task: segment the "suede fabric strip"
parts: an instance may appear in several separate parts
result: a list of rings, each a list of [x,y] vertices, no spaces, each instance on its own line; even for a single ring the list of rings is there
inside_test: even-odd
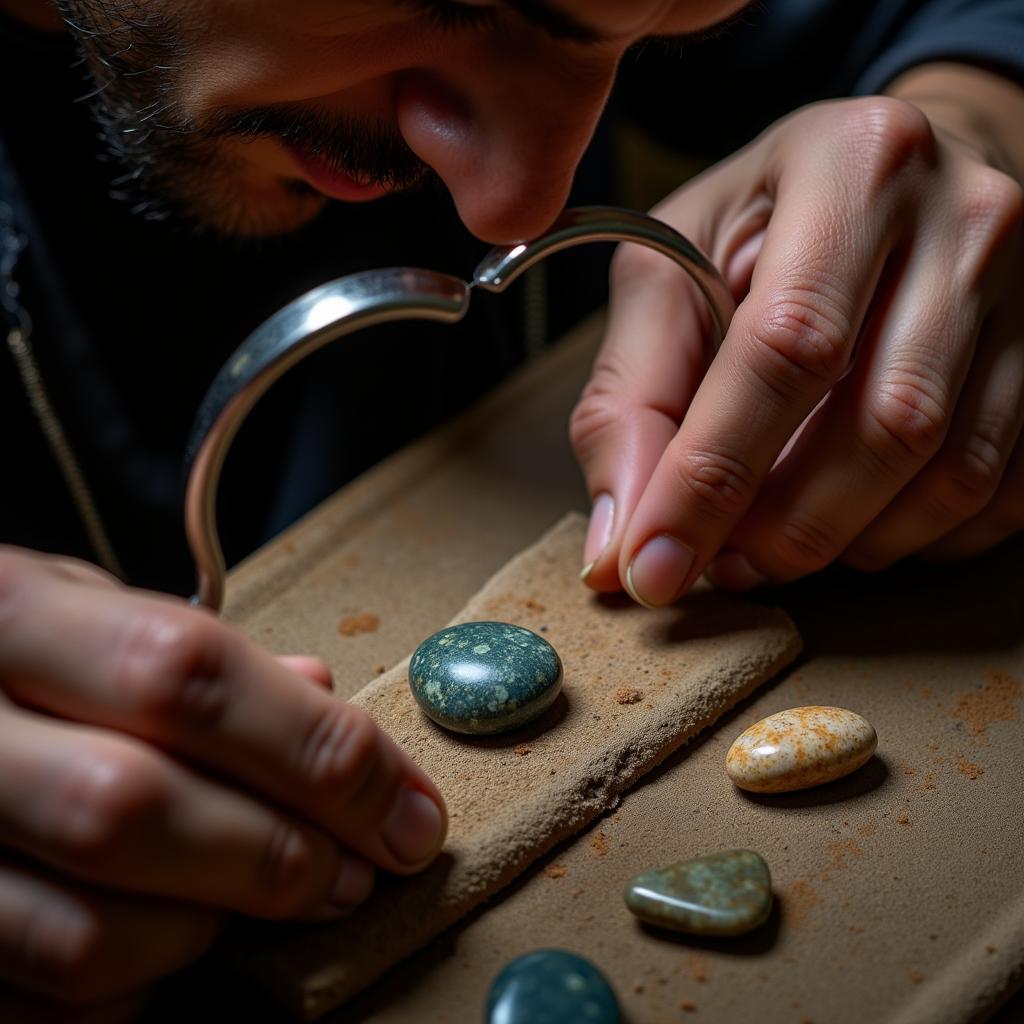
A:
[[[797,657],[802,642],[787,615],[700,586],[676,607],[651,611],[622,598],[597,596],[577,581],[586,523],[574,512],[500,570],[452,621],[499,620],[523,625],[550,640],[564,661],[564,692],[539,722],[509,735],[486,738],[461,737],[441,730],[422,714],[408,688],[407,659],[358,692],[351,702],[365,709],[434,778],[449,805],[450,827],[447,845],[433,866],[414,878],[382,879],[368,904],[341,922],[322,926],[247,925],[230,934],[227,952],[234,964],[295,1016],[310,1020],[335,1008],[512,881],[542,855],[616,804],[619,794]]]

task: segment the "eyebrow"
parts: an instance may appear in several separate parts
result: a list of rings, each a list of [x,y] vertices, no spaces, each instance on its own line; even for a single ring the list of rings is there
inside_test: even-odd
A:
[[[583,43],[594,44],[607,40],[605,34],[561,10],[548,0],[502,0],[503,5],[513,10],[526,21],[542,29],[555,38]]]

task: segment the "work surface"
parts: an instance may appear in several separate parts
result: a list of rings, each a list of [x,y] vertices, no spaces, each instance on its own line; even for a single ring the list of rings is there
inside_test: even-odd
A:
[[[758,597],[791,613],[805,638],[803,658],[625,796],[617,809],[529,870],[518,882],[326,1020],[335,1024],[478,1022],[490,981],[507,960],[538,947],[562,947],[588,956],[607,973],[632,1024],[687,1020],[838,1023],[869,1020],[936,1024],[985,1020],[1020,981],[1024,957],[1024,719],[1024,545],[1016,543],[975,564],[945,571],[910,566],[870,579],[839,571]],[[565,513],[588,504],[566,441],[566,418],[589,367],[600,329],[596,323],[583,327],[463,419],[388,461],[331,500],[231,575],[227,617],[274,651],[318,653],[336,668],[340,693],[349,696],[446,622],[496,569]],[[640,870],[735,846],[760,851],[772,869],[778,908],[766,926],[745,939],[715,942],[658,935],[634,922],[620,899],[624,882]],[[880,734],[877,757],[852,777],[812,791],[775,797],[747,796],[731,786],[722,768],[728,744],[743,728],[769,713],[802,704],[837,704],[864,714]],[[189,1017],[283,1021],[260,996],[238,991],[215,964],[174,985],[153,1019]]]

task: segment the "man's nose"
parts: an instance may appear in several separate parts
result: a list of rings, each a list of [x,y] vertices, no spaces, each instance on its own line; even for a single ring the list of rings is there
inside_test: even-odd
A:
[[[614,65],[608,66],[606,74],[588,75],[584,83],[557,79],[559,88],[552,85],[552,75],[530,71],[514,77],[505,69],[493,72],[483,68],[475,79],[461,77],[454,81],[428,71],[406,73],[399,84],[397,98],[398,126],[410,148],[440,176],[451,193],[463,223],[476,237],[493,244],[510,243],[541,235],[566,204],[576,167],[593,133],[614,78]]]

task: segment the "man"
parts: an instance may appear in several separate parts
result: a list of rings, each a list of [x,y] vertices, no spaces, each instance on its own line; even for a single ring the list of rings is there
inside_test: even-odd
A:
[[[413,190],[447,191],[465,228],[488,243],[538,234],[563,207],[624,55],[643,40],[697,33],[742,9],[741,0],[389,0],[196,1],[0,0],[7,17],[3,136],[13,229],[7,231],[8,401],[40,421],[18,428],[32,455],[6,450],[12,547],[0,559],[0,811],[0,972],[22,1017],[55,999],[131,1012],[148,984],[200,954],[228,911],[275,918],[328,919],[367,898],[375,871],[418,871],[444,841],[445,807],[433,784],[362,716],[324,694],[325,669],[308,658],[281,662],[178,600],[132,590],[85,564],[29,551],[130,553],[136,582],[161,555],[158,510],[174,505],[165,481],[191,407],[175,387],[195,398],[225,353],[209,341],[241,323],[173,318],[207,276],[249,275],[229,307],[250,317],[305,281],[284,273],[330,217],[339,243],[370,265]],[[889,2],[864,10],[781,1],[749,14],[719,85],[736,105],[716,117],[735,125],[772,95],[762,71],[795,103],[855,92],[859,98],[809,104],[775,122],[754,141],[663,202],[656,211],[710,253],[741,302],[721,353],[706,365],[704,309],[676,270],[642,250],[623,248],[614,262],[609,333],[571,428],[595,507],[584,556],[586,584],[657,606],[677,599],[706,568],[725,587],[795,579],[837,560],[872,570],[911,554],[958,558],[987,549],[1024,525],[1024,313],[1020,283],[1024,161],[1024,11],[1019,0]],[[66,31],[76,38],[93,84],[95,115],[119,168],[98,167],[62,90],[47,91]],[[307,379],[279,420],[295,427],[272,461],[308,469],[309,437],[330,449],[329,415],[346,404]],[[786,76],[786,39],[830,42],[803,55],[817,82]],[[681,86],[657,114],[689,123],[689,104],[707,102]],[[135,207],[114,213],[103,183],[114,176]],[[152,517],[106,530],[118,507],[152,509]],[[62,539],[59,510],[82,511],[78,541]],[[351,354],[365,384],[381,349]],[[300,240],[238,248],[229,240],[284,235]],[[165,347],[146,339],[173,323]],[[670,73],[684,80],[688,50]]]

